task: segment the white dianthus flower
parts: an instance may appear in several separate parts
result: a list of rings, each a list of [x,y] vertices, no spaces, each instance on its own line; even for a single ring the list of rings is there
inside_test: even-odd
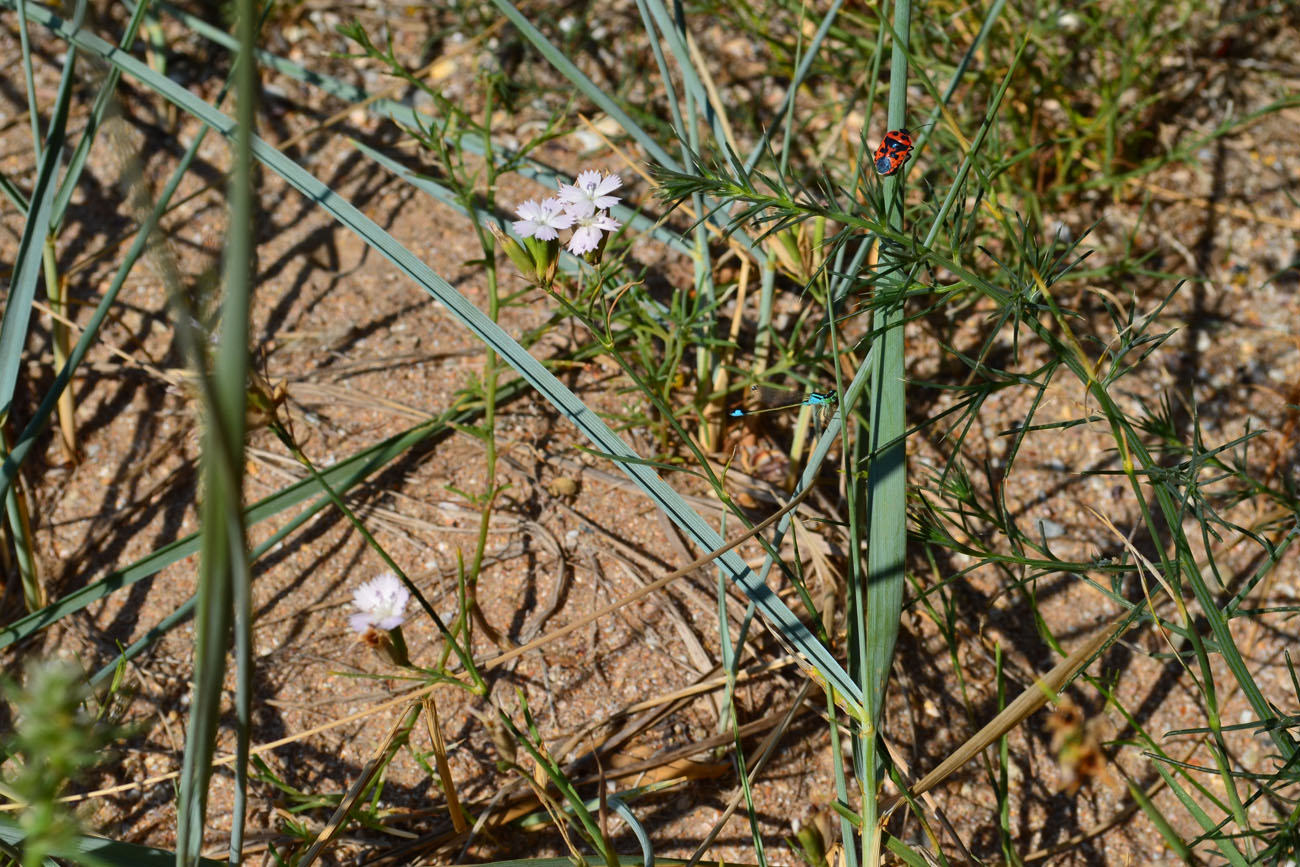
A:
[[[566,211],[564,202],[555,196],[539,203],[534,200],[528,200],[517,208],[516,212],[522,219],[513,222],[514,231],[522,238],[534,237],[544,241],[555,240],[558,236],[558,231],[569,228],[574,223],[574,217]]]
[[[561,185],[557,197],[566,204],[566,211],[576,218],[588,217],[599,211],[609,209],[621,201],[620,197],[608,194],[622,185],[622,178],[617,174],[610,174],[603,177],[599,171],[587,170],[579,173],[573,185]]]
[[[575,255],[583,255],[596,249],[600,244],[603,232],[614,232],[622,225],[603,211],[599,211],[579,218],[575,221],[573,234],[567,246],[568,250]]]
[[[359,611],[349,617],[350,626],[358,633],[365,633],[371,626],[384,630],[391,630],[401,625],[405,621],[404,608],[410,597],[410,593],[397,576],[390,572],[386,572],[354,589],[353,604]]]

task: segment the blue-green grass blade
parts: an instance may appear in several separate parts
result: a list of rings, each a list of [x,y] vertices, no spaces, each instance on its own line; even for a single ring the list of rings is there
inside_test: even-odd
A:
[[[866,576],[866,652],[863,684],[873,721],[878,722],[883,709],[883,697],[897,637],[903,597],[906,541],[906,479],[903,435],[906,428],[904,383],[905,371],[902,296],[906,288],[899,275],[877,289],[883,301],[873,318],[875,365],[873,369],[870,438],[870,467],[867,479],[868,558]],[[893,9],[894,37],[892,47],[888,125],[891,129],[906,125],[910,0],[896,0]],[[885,178],[886,221],[895,232],[903,232],[899,176]],[[882,247],[881,269],[889,269],[890,248]]]
[[[78,184],[87,159],[106,112],[112,103],[121,72],[114,67],[109,67],[101,82],[93,104],[62,179],[51,216],[50,231],[55,234],[62,221],[72,196]],[[142,4],[136,8],[123,31],[119,44],[125,50],[132,44],[144,17],[146,6]]]
[[[204,438],[202,458],[204,493],[200,507],[200,558],[196,613],[194,683],[179,788],[176,839],[178,865],[193,863],[200,855],[206,822],[206,810],[217,732],[224,712],[223,701],[227,649],[233,631],[236,672],[234,709],[236,742],[235,791],[230,842],[232,861],[237,863],[242,847],[252,703],[251,578],[242,505],[249,350],[249,317],[253,280],[252,266],[257,218],[252,147],[260,85],[254,54],[259,20],[252,0],[236,0],[236,26],[243,50],[234,68],[237,118],[231,133],[232,167],[229,176],[229,219],[223,261],[223,286],[220,334],[210,380],[201,337],[188,324],[193,318],[178,297],[172,303],[177,335],[199,380],[204,402]]]
[[[647,40],[659,74],[660,82],[664,89],[664,100],[668,107],[671,117],[667,119],[677,129],[683,129],[686,125],[681,113],[680,100],[678,96],[676,84],[663,51],[662,41],[654,37],[655,27],[653,17],[648,6],[648,0],[637,0],[637,6],[645,32],[649,36]]]
[[[696,105],[708,101],[675,26],[675,21],[668,18],[660,4],[652,5],[652,0],[636,0],[671,114],[670,121],[675,129],[687,131],[687,139],[678,144],[683,163],[690,164],[693,153],[701,153],[696,112]],[[693,225],[694,253],[690,256],[694,272],[694,285],[706,305],[711,305],[715,298],[711,255],[706,227],[701,219]],[[686,86],[685,117],[662,45],[662,41],[670,42]],[[715,355],[707,349],[696,354],[696,378],[699,383],[716,381]],[[715,137],[729,156],[733,149],[720,115],[709,106],[709,118],[714,123]],[[707,213],[703,196],[697,192],[690,197],[696,214]],[[713,445],[708,440],[716,430],[711,424],[701,428],[702,444]],[[708,334],[695,324],[693,337],[706,346]],[[656,37],[656,19],[665,35],[665,40]]]
[[[653,851],[653,846],[648,833],[642,824],[624,801],[616,795],[612,795],[607,798],[607,804],[613,812],[623,819],[626,825],[638,842],[642,852],[642,867],[654,867],[656,861]]]
[[[790,109],[813,62],[817,57],[821,45],[834,22],[844,0],[833,0],[803,54],[780,104],[775,111],[775,116],[786,119],[786,129],[792,116]],[[747,175],[754,169],[762,155],[767,149],[772,135],[779,126],[772,124],[764,127],[761,135],[743,164],[743,172]]]
[[[52,854],[70,859],[74,863],[91,863],[106,864],[112,867],[171,867],[177,862],[174,852],[147,846],[113,841],[101,837],[81,836],[69,851],[59,851]],[[7,818],[0,818],[0,841],[15,847],[20,847],[27,835],[17,824]],[[228,862],[204,858],[195,862],[201,867],[224,867]]]
[[[579,91],[609,116],[659,164],[677,171],[686,170],[643,129],[602,89],[593,82],[560,50],[550,43],[542,33],[508,0],[492,0],[493,5],[500,11],[558,72],[571,82]]]
[[[884,700],[898,635],[905,584],[906,552],[906,504],[904,303],[908,282],[902,273],[896,248],[882,244],[876,283],[877,304],[871,322],[876,338],[872,341],[871,402],[866,461],[865,515],[868,550],[861,598],[866,610],[852,613],[866,623],[849,652],[864,654],[856,660],[870,726],[855,757],[863,789],[862,861],[870,866],[879,863],[882,841],[876,803],[883,767],[876,730],[883,717]],[[895,0],[893,4],[888,129],[906,126],[911,0]],[[883,220],[894,233],[903,233],[903,195],[899,174],[886,177],[882,186],[885,205]],[[850,497],[860,497],[856,481]]]
[[[198,532],[166,545],[126,567],[110,574],[103,579],[69,594],[40,610],[0,629],[0,649],[24,639],[59,620],[198,552]],[[379,472],[419,443],[448,429],[445,421],[440,419],[424,423],[367,448],[348,458],[321,471],[322,476],[337,492],[348,490]],[[245,520],[251,525],[276,516],[314,496],[323,492],[315,479],[305,478],[247,508]],[[309,517],[331,502],[327,496],[319,500],[300,517]],[[459,420],[469,421],[472,415],[464,413]]]
[[[16,264],[9,285],[0,332],[0,415],[8,414],[22,362],[36,287],[41,275],[43,250],[57,189],[57,182],[71,100],[78,78],[75,72],[77,53],[76,48],[70,48],[41,156],[37,178],[15,260]]]
[[[1155,768],[1188,813],[1201,827],[1204,833],[1215,835],[1214,842],[1222,856],[1234,867],[1248,867],[1250,861],[1226,837],[1219,834],[1219,826],[1204,810],[1199,802],[1179,784],[1177,777],[1164,762],[1153,762]]]
[[[35,84],[26,8],[18,8],[18,26],[22,66],[27,97],[27,105],[34,158],[39,164],[43,155],[43,150],[39,107],[36,102],[38,93]]]
[[[716,297],[713,276],[712,254],[706,220],[696,220],[692,228],[695,250],[692,262],[694,273],[693,285],[697,295],[705,307],[712,307]],[[690,334],[699,345],[699,351],[695,353],[696,381],[701,384],[713,382],[716,374],[716,357],[709,344],[709,328],[702,319],[691,322]],[[686,120],[683,129],[686,138],[681,144],[683,164],[690,164],[691,154],[703,154],[705,149],[701,140],[701,125],[698,115],[700,101],[695,98],[693,91],[689,86],[685,93]],[[712,210],[701,191],[691,193],[692,208],[696,214],[707,214]],[[711,447],[715,444],[708,440],[713,428],[706,426],[700,430],[706,445]],[[705,101],[704,107],[711,119],[718,120]],[[743,221],[732,220],[731,225],[737,227],[743,225]],[[725,147],[726,142],[718,142]],[[673,26],[670,22],[669,33]]]
[[[230,863],[241,862],[248,801],[248,764],[252,731],[252,711],[255,682],[251,561],[243,512],[249,364],[251,297],[256,284],[255,263],[258,229],[258,194],[253,185],[256,167],[250,144],[257,125],[261,78],[254,51],[269,3],[260,10],[257,0],[237,0],[237,29],[241,43],[240,59],[234,70],[239,132],[234,142],[235,162],[231,180],[231,219],[240,231],[231,234],[226,253],[225,271],[227,283],[223,305],[221,337],[216,374],[219,408],[216,418],[228,438],[213,468],[228,474],[227,490],[232,499],[222,508],[221,525],[213,535],[220,542],[224,540],[230,561],[227,570],[233,591],[231,608],[236,668],[236,694],[234,704],[236,727],[235,781],[229,851]],[[218,719],[221,715],[219,688],[215,704]],[[205,785],[212,772],[210,766],[204,769]],[[219,659],[220,671],[224,673],[225,655]]]
[[[452,313],[513,367],[583,434],[608,453],[635,459],[639,457],[536,359],[450,285],[361,212],[305,170],[261,139],[254,138],[251,149],[257,158],[389,260]],[[805,648],[806,662],[821,674],[855,711],[861,708],[860,690],[830,653],[784,603],[733,551],[718,557],[718,566],[756,605],[778,632],[797,637]],[[30,6],[30,16],[68,40],[122,68],[123,72],[226,135],[234,133],[231,119],[134,58],[116,50],[95,35],[70,29],[65,21],[37,6]],[[651,471],[629,461],[618,464],[629,476],[703,551],[723,547],[721,537],[670,487]],[[7,6],[16,0],[0,0]]]
[[[13,182],[8,176],[0,171],[0,191],[11,203],[20,214],[26,215],[30,205],[29,201],[26,196]]]
[[[879,713],[897,634],[902,598],[906,538],[905,503],[905,465],[902,457],[905,416],[903,370],[905,359],[901,325],[902,308],[887,306],[878,311],[875,325],[881,350],[877,357],[877,389],[873,395],[872,470],[868,476],[868,500],[869,530],[867,582],[867,649],[873,713]],[[1003,80],[970,151],[965,158],[950,192],[932,223],[924,243],[927,248],[934,243],[966,175],[1006,91],[1025,47],[1023,43]],[[895,7],[895,37],[891,69],[906,71],[909,48],[905,37],[910,15],[910,0],[901,0]],[[889,128],[902,127],[906,121],[906,75],[891,78]],[[898,201],[893,195],[905,172],[885,179],[886,202]],[[890,228],[901,232],[901,211],[889,211]],[[901,295],[911,281],[910,275],[892,290]],[[882,268],[889,268],[887,251],[881,255]]]
[[[716,105],[709,98],[707,90],[695,68],[691,54],[673,16],[661,0],[644,0],[645,7],[662,34],[673,56],[683,83],[694,101],[705,108],[706,117],[716,142],[726,145],[728,153],[732,144],[727,134],[727,127],[722,118],[723,106]],[[648,36],[653,41],[655,36],[650,32]]]
[[[363,89],[264,50],[257,50],[257,58],[264,67],[315,88],[342,101],[363,106],[367,112],[413,129],[428,129],[432,116],[401,102],[390,99],[372,99],[372,95]],[[610,213],[633,230],[643,232],[683,255],[693,256],[693,248],[675,231],[629,207],[617,204]],[[549,190],[555,190],[560,183],[572,183],[573,178],[533,159],[515,155],[497,145],[491,150],[499,165],[511,161],[515,173],[538,183]],[[186,27],[201,36],[232,51],[237,51],[238,47],[233,37],[190,13],[166,3],[153,3],[153,8],[168,12]],[[484,157],[488,151],[482,138],[476,132],[466,132],[450,144]],[[356,141],[355,143],[375,159],[377,152]],[[128,8],[134,8],[135,4],[127,2]]]

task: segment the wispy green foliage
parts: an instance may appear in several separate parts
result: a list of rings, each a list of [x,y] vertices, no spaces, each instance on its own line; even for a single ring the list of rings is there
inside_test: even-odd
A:
[[[43,865],[49,857],[77,852],[82,827],[70,809],[56,800],[67,791],[68,786],[92,768],[111,759],[105,749],[120,739],[126,730],[92,714],[86,706],[89,694],[79,669],[69,662],[36,660],[28,667],[24,684],[4,683],[4,693],[14,725],[3,743],[5,761],[0,771],[6,795],[24,805],[16,821],[24,836],[21,845],[23,867]],[[90,857],[86,863],[103,863]]]
[[[718,647],[754,860],[773,857],[735,685],[748,652],[772,654],[749,627],[756,611],[824,692],[834,783],[826,816],[840,815],[841,856],[850,867],[880,863],[886,850],[912,864],[1000,855],[1008,864],[1028,860],[1012,771],[1027,715],[1006,721],[978,750],[992,810],[944,838],[929,802],[907,796],[913,814],[891,813],[884,781],[920,786],[885,747],[912,735],[893,715],[895,651],[908,610],[935,626],[940,644],[907,646],[908,666],[944,671],[936,701],[959,709],[947,726],[979,732],[993,712],[1016,713],[1015,688],[1041,706],[1072,681],[1128,726],[1105,750],[1118,774],[1144,767],[1149,782],[1126,776],[1123,791],[1177,857],[1280,862],[1296,853],[1294,683],[1290,694],[1263,675],[1239,628],[1287,611],[1256,598],[1290,560],[1300,493],[1281,457],[1262,469],[1271,434],[1253,426],[1215,440],[1190,389],[1153,392],[1186,294],[1134,227],[1119,247],[1065,218],[1080,210],[1104,232],[1107,203],[1124,202],[1149,175],[1299,100],[1290,92],[1169,143],[1161,121],[1195,98],[1186,66],[1219,38],[1218,11],[1196,2],[1026,8],[832,4],[815,11],[793,0],[683,8],[642,0],[629,18],[644,30],[595,35],[606,9],[579,10],[560,23],[504,0],[434,9],[433,45],[456,30],[495,41],[491,62],[463,77],[474,97],[453,100],[404,60],[393,31],[353,22],[341,30],[360,50],[349,59],[421,98],[366,102],[374,115],[396,121],[422,156],[414,161],[376,141],[356,144],[358,158],[459,214],[486,300],[481,310],[336,190],[252,133],[254,14],[242,9],[239,38],[164,5],[170,24],[236,52],[245,90],[237,123],[133,55],[35,5],[17,8],[71,46],[54,105],[36,105],[29,33],[20,27],[35,171],[30,185],[0,177],[5,195],[26,214],[0,339],[0,403],[35,388],[40,408],[10,414],[25,425],[3,465],[11,528],[18,529],[13,486],[149,238],[180,173],[143,224],[79,344],[57,347],[54,385],[24,379],[37,283],[60,281],[54,227],[76,197],[57,184],[77,65],[88,56],[237,141],[235,203],[247,208],[253,158],[392,263],[403,277],[441,302],[485,349],[464,387],[456,428],[483,449],[478,485],[450,489],[478,513],[478,532],[457,573],[458,615],[446,625],[343,493],[442,428],[431,424],[321,471],[271,402],[255,405],[311,478],[244,510],[240,493],[247,387],[252,212],[235,211],[225,263],[221,347],[211,360],[180,314],[175,336],[189,348],[207,414],[198,680],[181,806],[180,858],[197,856],[232,623],[238,624],[236,720],[244,736],[251,699],[249,572],[242,525],[280,515],[313,492],[323,496],[253,554],[278,543],[323,507],[335,508],[409,586],[444,640],[434,655],[393,676],[433,683],[462,677],[499,741],[502,772],[532,787],[573,856],[619,865],[606,813],[622,816],[649,862],[655,841],[634,801],[574,772],[525,702],[500,702],[479,672],[475,634],[506,646],[479,611],[490,526],[513,492],[499,468],[499,408],[528,387],[575,427],[701,549],[717,549],[723,536],[657,475],[673,470],[724,504],[729,522],[754,520],[738,503],[735,467],[712,452],[733,444],[722,421],[755,384],[837,391],[838,410],[813,445],[796,432],[787,477],[824,494],[826,550],[814,551],[831,593],[810,576],[804,541],[783,561],[786,514],[756,571],[731,552],[720,555]],[[1166,734],[1125,702],[1121,672],[1092,677],[1085,658],[1049,691],[995,643],[992,687],[965,671],[972,649],[986,655],[992,606],[1010,604],[1050,664],[1081,642],[1053,621],[1045,587],[1091,588],[1119,623],[1140,619],[1172,646],[1166,675],[1193,693],[1206,724]],[[513,206],[499,191],[532,182],[542,197],[565,175],[542,162],[543,148],[577,125],[573,111],[604,113],[599,127],[647,170],[651,191],[615,214],[624,226],[596,256],[557,258],[557,243],[520,260],[524,289],[496,269]],[[1071,482],[1100,481],[1137,512],[1122,532],[1098,509],[1100,550],[1068,553],[1053,522],[1026,508],[1013,482],[1034,465],[1033,444],[1084,434],[1106,442],[1096,465],[1070,468]],[[378,830],[384,770],[406,733],[358,785],[370,804],[308,790],[260,766],[257,783],[275,789],[299,816],[282,827],[315,853],[335,838],[312,829],[318,810]],[[9,647],[196,549],[186,538],[8,625],[0,638]],[[69,722],[67,740],[18,729],[12,756],[65,755],[51,789],[17,794],[36,805],[82,766],[88,735]],[[370,96],[342,80],[259,49],[258,64],[353,105]],[[555,376],[593,361],[619,374],[599,414]],[[872,167],[873,135],[906,125],[917,144],[903,171],[881,178]],[[53,812],[31,811],[28,842],[47,854],[73,845],[76,828]],[[705,21],[720,23],[760,60],[746,78],[714,54]],[[1269,757],[1248,768],[1227,718],[1243,701]],[[501,328],[501,314],[520,304],[546,304],[539,326],[520,336]],[[569,354],[541,361],[528,350],[561,328],[582,336]],[[739,635],[727,624],[726,589],[736,585],[752,604]],[[74,181],[97,134],[106,84],[72,160]],[[185,602],[126,655],[192,615]],[[539,104],[544,119],[519,141],[508,139]],[[245,803],[236,799],[231,854],[237,858]],[[53,686],[51,719],[76,705]],[[494,817],[495,802],[465,807],[472,820]],[[153,62],[171,30],[151,24]],[[809,862],[829,861],[825,848],[803,840]],[[783,577],[796,592],[799,615],[785,605]],[[614,431],[644,433],[636,451]],[[1080,728],[1070,749],[1093,744]],[[700,858],[719,831],[701,834]]]

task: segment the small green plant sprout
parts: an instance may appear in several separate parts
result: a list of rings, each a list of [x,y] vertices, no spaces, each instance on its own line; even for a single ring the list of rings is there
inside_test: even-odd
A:
[[[5,795],[24,805],[18,816],[18,825],[23,835],[21,863],[24,867],[46,864],[51,856],[77,856],[84,863],[93,863],[78,848],[80,829],[76,818],[57,802],[63,788],[72,779],[105,759],[105,747],[124,734],[120,728],[100,723],[82,706],[89,693],[79,669],[69,662],[43,660],[29,666],[25,686],[4,683],[5,696],[11,704],[16,725],[4,743],[3,786]]]
[[[513,222],[513,231],[524,241],[522,246],[512,239],[498,237],[505,251],[526,278],[550,288],[556,271],[560,249],[559,232],[572,229],[572,233],[566,245],[569,252],[594,264],[599,264],[608,237],[622,225],[608,213],[622,199],[610,194],[623,184],[619,174],[603,174],[596,170],[586,170],[578,174],[574,184],[561,184],[556,195],[540,202],[531,199],[516,207],[516,214],[521,218]]]
[[[804,863],[810,867],[829,867],[828,852],[828,842],[833,842],[832,836],[834,828],[830,820],[830,810],[816,814],[809,822],[801,822],[796,816],[792,821],[793,839],[787,837],[787,842]]]
[[[395,665],[406,668],[411,667],[407,647],[400,626],[406,619],[404,609],[410,598],[410,592],[393,572],[385,572],[356,588],[353,594],[353,604],[357,611],[349,617],[350,625],[360,636],[362,642],[378,651],[385,651]]]

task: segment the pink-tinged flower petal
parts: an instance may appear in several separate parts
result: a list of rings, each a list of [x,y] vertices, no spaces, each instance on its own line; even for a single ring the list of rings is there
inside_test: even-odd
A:
[[[544,228],[542,221],[542,214],[539,204],[534,200],[528,200],[518,207],[517,213],[522,219],[513,222],[514,231],[522,238],[534,237],[538,231]]]
[[[385,630],[391,630],[401,625],[405,619],[404,615],[400,614],[394,614],[377,621],[375,625],[379,628]]]
[[[616,231],[622,224],[602,211],[578,218],[575,222],[574,232],[568,244],[569,251],[575,255],[583,255],[594,250],[599,246],[603,233]]]
[[[619,174],[611,174],[603,177],[599,171],[587,170],[579,174],[572,185],[562,185],[557,195],[566,205],[568,213],[578,218],[589,216],[595,212],[613,207],[621,201],[620,197],[608,195],[623,184]]]
[[[393,573],[387,572],[357,587],[353,593],[353,605],[359,610],[348,619],[351,627],[359,633],[364,633],[368,627],[373,626],[387,630],[400,626],[405,621],[404,610],[411,593]]]
[[[518,207],[516,213],[523,219],[512,222],[515,232],[522,238],[534,237],[546,241],[558,238],[558,231],[571,227],[573,218],[565,212],[564,203],[555,196],[539,203],[534,200],[528,200]]]
[[[349,623],[351,628],[359,634],[365,633],[369,627],[373,625],[373,618],[369,613],[359,612],[349,616]]]
[[[568,245],[569,251],[575,255],[584,255],[598,247],[602,234],[598,229],[592,226],[587,226],[575,230]]]

